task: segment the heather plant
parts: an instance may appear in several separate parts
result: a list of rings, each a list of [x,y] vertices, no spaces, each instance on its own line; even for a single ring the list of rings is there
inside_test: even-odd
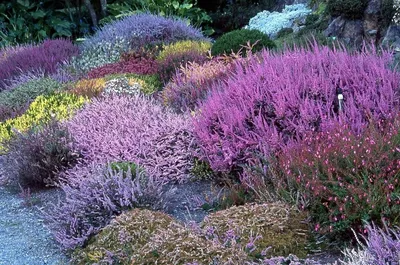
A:
[[[400,217],[400,199],[398,195],[400,191],[400,153],[398,149],[400,142],[400,123],[398,115],[397,118],[370,124],[359,133],[352,131],[349,125],[338,123],[333,129],[315,134],[308,134],[298,143],[285,147],[278,157],[278,169],[274,170],[280,173],[274,178],[286,179],[286,184],[279,188],[297,190],[309,203],[300,207],[310,209],[313,220],[316,224],[316,229],[323,233],[343,233],[352,228],[356,229],[361,227],[363,221],[379,223],[383,220],[391,225],[397,225]]]
[[[27,72],[19,75],[8,80],[9,81],[7,86],[5,87],[5,91],[9,90],[13,90],[15,88],[24,84],[25,83],[36,80],[45,78],[46,75],[44,71],[39,70],[35,70],[32,72]]]
[[[269,37],[260,31],[253,29],[240,29],[225,34],[216,40],[211,49],[211,53],[214,55],[228,54],[232,53],[236,53],[243,49],[248,43],[252,44],[252,52],[258,51],[264,48],[271,49],[275,47],[275,45],[273,41],[269,39]]]
[[[162,84],[158,75],[147,75],[127,74],[117,74],[113,75],[109,75],[105,77],[105,80],[109,81],[113,79],[126,78],[128,81],[128,85],[131,87],[135,87],[142,93],[148,95],[152,94],[158,91],[162,88]]]
[[[121,54],[129,49],[129,43],[125,38],[116,37],[113,42],[106,41],[102,41],[93,44],[90,48],[84,49],[81,52],[78,56],[73,57],[68,68],[76,75],[82,75],[93,69],[100,67],[104,65],[111,64],[119,61]]]
[[[158,72],[161,79],[164,83],[167,83],[180,67],[188,64],[189,63],[196,63],[201,64],[207,61],[207,56],[203,52],[203,54],[196,51],[188,51],[186,52],[176,53],[167,55],[164,59],[158,62]]]
[[[17,133],[13,139],[5,145],[7,152],[5,159],[6,163],[3,164],[4,168],[5,176],[9,183],[18,183],[23,187],[45,187],[57,185],[59,181],[58,176],[59,173],[73,166],[79,159],[79,151],[75,149],[73,140],[65,127],[53,119],[49,124],[39,129],[31,129],[24,133]]]
[[[199,30],[187,25],[183,19],[163,17],[146,13],[141,14],[137,14],[123,18],[117,21],[114,21],[106,25],[97,31],[92,37],[88,38],[83,42],[82,47],[83,51],[88,50],[96,50],[99,43],[106,43],[112,46],[116,44],[117,40],[124,40],[129,44],[124,47],[124,52],[128,51],[129,48],[138,49],[147,45],[166,44],[182,40],[205,40],[200,30]]]
[[[221,82],[227,78],[232,68],[232,63],[221,58],[215,58],[210,61],[205,62],[204,64],[190,63],[185,66],[183,65],[167,84],[162,92],[161,97],[164,104],[178,111],[183,112],[189,110],[195,110],[199,101],[204,99],[214,83]]]
[[[305,257],[306,253],[307,237],[308,226],[302,222],[308,217],[304,212],[300,213],[294,209],[282,203],[271,203],[267,204],[248,204],[241,206],[236,206],[208,215],[201,224],[202,229],[208,232],[208,236],[210,240],[217,238],[226,244],[244,244],[240,247],[248,252],[250,257],[257,258],[264,256],[268,257],[280,255],[286,256],[290,254],[295,254],[301,257]],[[264,250],[268,250],[267,254]]]
[[[143,166],[150,175],[158,178],[176,180],[185,180],[192,166],[192,160],[191,149],[193,145],[193,137],[190,130],[188,117],[175,114],[161,106],[153,99],[139,95],[134,95],[130,97],[115,95],[95,99],[68,122],[68,127],[77,142],[78,147],[82,149],[82,153],[86,161],[94,162],[119,161],[133,161]]]
[[[127,211],[113,219],[110,224],[97,234],[94,237],[87,246],[82,249],[77,248],[73,255],[73,260],[74,264],[81,265],[96,263],[102,264],[103,262],[112,261],[119,264],[130,264],[136,259],[138,250],[142,248],[150,239],[155,234],[162,229],[166,229],[171,223],[175,222],[172,217],[162,213],[143,209],[135,209]]]
[[[0,90],[3,90],[6,86],[10,84],[11,80],[19,75],[29,72],[43,71],[47,75],[55,73],[59,64],[70,59],[78,54],[78,48],[69,41],[60,39],[58,40],[47,40],[38,45],[25,48],[7,57],[0,62]]]
[[[157,63],[153,56],[149,55],[144,55],[141,51],[138,56],[136,53],[126,54],[122,57],[120,61],[114,63],[106,64],[100,67],[91,70],[87,75],[88,78],[99,78],[103,77],[107,75],[118,74],[124,74],[128,73],[139,74],[144,75],[149,74],[149,75],[157,73]]]
[[[212,45],[210,42],[204,41],[199,41],[185,40],[183,41],[179,41],[168,45],[164,45],[162,51],[158,54],[157,59],[157,60],[161,61],[165,60],[169,56],[173,54],[188,52],[192,51],[197,52],[201,54],[207,54],[209,50],[210,50]]]
[[[121,214],[124,210],[128,210],[137,207],[159,207],[160,185],[154,182],[152,178],[147,176],[139,170],[131,172],[130,167],[126,172],[122,169],[117,171],[112,169],[108,163],[106,166],[102,165],[77,168],[76,170],[72,170],[67,173],[68,182],[60,186],[65,194],[65,199],[59,200],[58,204],[50,204],[43,213],[46,222],[54,236],[56,241],[65,249],[73,249],[86,243],[90,236],[94,235],[109,223],[114,216]]]
[[[89,98],[100,96],[104,89],[105,85],[106,82],[104,78],[96,78],[92,79],[81,79],[71,86],[68,92],[78,96],[83,96]]]
[[[349,125],[354,132],[360,132],[364,126],[372,120],[386,119],[399,110],[399,100],[398,93],[400,76],[386,67],[391,62],[391,55],[384,52],[379,55],[367,50],[351,54],[341,50],[315,46],[311,50],[297,49],[283,53],[273,53],[265,50],[261,54],[250,57],[247,63],[236,68],[226,81],[214,84],[208,98],[199,106],[199,110],[193,119],[195,136],[202,151],[202,158],[208,161],[214,171],[232,172],[252,159],[256,160],[254,153],[260,152],[266,157],[295,139],[300,139],[307,132],[325,131],[337,120]],[[342,89],[343,101],[339,104],[337,94]]]
[[[13,110],[17,111],[24,107],[28,105],[37,97],[44,94],[49,94],[61,90],[62,86],[54,80],[50,78],[41,78],[43,79],[32,80],[15,87],[11,90],[7,90],[0,93],[0,105]]]
[[[56,94],[39,96],[32,102],[27,110],[24,114],[13,119],[9,119],[1,123],[0,124],[0,150],[4,152],[4,147],[2,146],[6,141],[10,140],[15,133],[15,131],[24,132],[34,127],[42,125],[50,121],[53,117],[58,120],[63,120],[71,117],[76,109],[82,107],[87,100],[83,97],[73,95],[66,93],[60,93]]]
[[[399,264],[400,258],[400,237],[398,229],[387,229],[389,228],[382,229],[370,224],[367,224],[364,229],[366,235],[362,235],[361,241],[358,237],[359,249],[344,249],[345,258],[340,262],[344,265],[382,265]]]

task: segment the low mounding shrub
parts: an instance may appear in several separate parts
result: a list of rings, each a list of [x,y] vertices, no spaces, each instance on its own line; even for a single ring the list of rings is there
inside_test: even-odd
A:
[[[344,51],[315,46],[310,50],[298,49],[280,54],[276,54],[266,51],[251,57],[246,65],[236,68],[235,72],[224,82],[214,84],[209,97],[199,106],[200,110],[194,119],[194,132],[205,159],[209,162],[213,170],[232,171],[253,158],[255,152],[260,152],[266,157],[292,140],[301,138],[306,132],[325,131],[339,118],[344,124],[350,124],[352,130],[358,132],[371,120],[386,119],[399,110],[399,87],[400,75],[386,67],[391,61],[391,55],[384,52],[380,55],[367,51],[350,54]],[[343,90],[342,112],[340,111],[337,96],[337,87]]]
[[[134,95],[130,97],[111,95],[103,98],[95,99],[68,122],[68,127],[87,161],[94,162],[121,161],[133,161],[144,167],[150,175],[159,178],[178,180],[184,180],[192,167],[191,151],[193,138],[190,132],[188,117],[175,114],[161,106],[153,99],[138,95]]]
[[[100,96],[104,89],[106,81],[104,78],[95,78],[93,79],[83,79],[78,81],[70,87],[69,91],[68,92],[78,96],[82,96],[90,98]]]
[[[107,75],[116,74],[124,74],[129,73],[146,75],[147,74],[157,74],[157,63],[154,57],[145,54],[142,52],[134,53],[124,54],[121,61],[114,63],[106,64],[98,68],[91,70],[87,75],[88,78],[99,78],[103,77]]]
[[[303,245],[305,241],[305,235],[301,232],[304,226],[296,223],[302,221],[300,216],[283,204],[265,204],[263,205],[246,205],[215,213],[200,226],[196,225],[183,226],[165,214],[144,210],[135,209],[122,214],[114,220],[89,242],[88,246],[81,250],[76,250],[74,254],[74,263],[79,264],[104,263],[108,261],[113,261],[121,265],[136,264],[224,264],[238,265],[247,264],[255,265],[268,264],[281,265],[280,261],[272,264],[272,260],[265,257],[269,251],[269,255],[277,252],[286,253],[296,249],[304,255]],[[284,235],[280,241],[275,237]],[[284,257],[274,260],[285,261]],[[256,256],[258,262],[251,262]],[[260,238],[264,236],[272,238]],[[284,242],[287,238],[290,241]]]
[[[128,44],[127,48],[137,49],[147,45],[162,44],[160,43],[166,44],[182,40],[206,40],[201,31],[190,26],[182,19],[170,18],[144,13],[126,17],[122,19],[109,23],[100,29],[91,37],[85,40],[82,46],[84,52],[91,49],[96,49],[99,43],[107,42],[113,46],[118,39],[126,40]]]
[[[33,46],[25,48],[7,57],[0,62],[0,90],[2,90],[9,84],[11,79],[28,72],[42,71],[47,75],[55,73],[59,64],[70,59],[78,54],[78,48],[69,41],[59,39],[61,40],[47,40],[37,46]]]
[[[155,234],[162,229],[166,229],[174,220],[169,216],[160,212],[157,212],[144,209],[133,209],[122,214],[117,217],[107,226],[94,237],[84,249],[77,249],[74,253],[73,258],[74,264],[81,265],[106,262],[108,260],[112,260],[119,264],[131,264],[138,257],[137,253],[150,239]]]
[[[400,255],[400,233],[398,229],[381,229],[373,225],[368,224],[365,228],[366,236],[362,236],[364,242],[358,241],[361,248],[357,250],[353,250],[347,249],[344,251],[345,257],[343,262],[342,260],[342,264],[347,265],[379,265],[398,264]]]
[[[368,5],[369,0],[331,0],[327,1],[327,9],[329,13],[335,16],[345,16],[351,18],[359,18],[363,16],[364,12]]]
[[[299,142],[286,147],[278,157],[279,167],[282,171],[281,179],[286,178],[289,185],[300,192],[309,203],[302,206],[309,208],[316,225],[324,229],[330,227],[331,232],[348,232],[349,228],[358,228],[362,226],[363,221],[380,223],[382,219],[391,224],[399,224],[400,212],[400,199],[398,195],[400,191],[400,153],[398,149],[400,145],[400,119],[398,115],[395,120],[390,119],[378,124],[372,123],[359,134],[353,132],[348,125],[339,123],[332,130],[307,135]]]
[[[164,60],[169,56],[173,54],[176,54],[188,52],[194,51],[192,52],[197,52],[200,54],[207,54],[207,53],[211,48],[212,44],[210,42],[202,41],[196,41],[187,40],[183,41],[180,41],[167,45],[164,46],[162,51],[158,54],[157,59],[158,61],[162,61]]]
[[[73,166],[79,160],[79,151],[75,150],[73,140],[67,130],[57,122],[53,120],[46,126],[38,130],[32,129],[23,134],[19,133],[9,142],[6,145],[7,152],[3,166],[6,177],[10,183],[17,182],[23,187],[38,187],[53,186],[58,184],[58,173]]]
[[[63,120],[71,117],[76,109],[80,108],[87,100],[83,97],[76,96],[71,94],[63,93],[48,95],[42,95],[36,98],[31,104],[25,113],[21,116],[0,123],[0,151],[3,151],[2,143],[11,139],[14,134],[14,130],[22,132],[26,131],[36,126],[40,126],[48,122],[53,117],[57,120]]]
[[[240,50],[250,42],[251,45],[255,45],[252,47],[252,53],[260,50],[263,48],[270,49],[275,47],[274,41],[270,40],[268,36],[257,30],[240,29],[242,30],[236,30],[225,34],[216,40],[211,49],[212,55],[229,54],[233,52],[236,53]]]
[[[166,44],[181,40],[207,40],[199,30],[187,25],[184,20],[172,18],[167,18],[160,16],[148,14],[136,14],[110,23],[98,30],[92,37],[88,38],[81,44],[82,50],[82,54],[73,61],[73,68],[78,69],[78,73],[84,73],[92,69],[108,64],[117,62],[122,54],[132,49],[137,50],[146,46],[160,44]]]
[[[171,54],[167,55],[164,59],[159,61],[158,68],[158,72],[162,81],[166,84],[170,79],[177,71],[181,66],[186,66],[189,62],[193,62],[201,64],[205,62],[207,58],[206,54],[195,51],[187,51],[189,52],[184,52]]]
[[[214,83],[223,81],[229,74],[232,68],[232,63],[221,58],[214,58],[214,59],[203,64],[191,63],[181,67],[180,69],[165,87],[161,96],[164,104],[175,109],[175,110],[183,112],[189,110],[195,110],[199,101],[205,98],[210,89]]]
[[[88,168],[80,168],[68,172],[68,184],[62,184],[61,187],[65,194],[65,199],[61,200],[55,205],[49,205],[46,211],[42,212],[46,222],[58,243],[65,249],[71,249],[84,245],[88,238],[98,232],[111,221],[114,216],[134,207],[154,205],[154,207],[158,207],[160,191],[160,186],[151,179],[138,170],[135,172],[120,170],[113,170],[108,164],[107,167],[101,166],[95,166]]]
[[[307,236],[308,226],[303,222],[307,217],[305,213],[300,213],[286,205],[281,203],[272,203],[268,204],[249,204],[241,206],[236,206],[208,215],[201,225],[205,231],[212,231],[210,239],[218,238],[220,239],[229,234],[235,240],[240,238],[240,242],[251,242],[244,247],[250,252],[250,256],[255,257],[266,256],[261,254],[268,248],[267,256],[271,256],[295,254],[301,257],[305,257],[307,252],[305,248],[307,244]]]
[[[48,78],[40,79],[29,81],[18,86],[11,90],[7,90],[0,93],[0,105],[10,109],[17,112],[22,112],[21,109],[25,109],[37,96],[44,94],[49,94],[61,90],[61,85],[57,82],[52,79]]]

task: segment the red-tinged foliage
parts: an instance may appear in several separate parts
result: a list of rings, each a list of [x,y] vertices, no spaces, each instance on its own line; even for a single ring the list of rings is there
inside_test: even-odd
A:
[[[400,216],[400,155],[400,115],[396,118],[371,124],[363,129],[362,133],[358,134],[353,131],[349,125],[339,123],[331,130],[314,134],[308,134],[299,142],[286,146],[278,155],[277,161],[274,167],[274,172],[280,172],[278,179],[287,182],[279,188],[294,189],[300,191],[308,205],[301,205],[310,209],[315,222],[323,228],[331,227],[332,232],[342,232],[348,229],[362,226],[362,221],[372,221],[379,224],[383,220],[392,225],[398,225]]]
[[[139,74],[156,74],[158,69],[158,65],[153,55],[147,55],[142,52],[136,52],[134,53],[126,54],[122,56],[121,61],[115,63],[107,64],[98,68],[93,69],[88,73],[87,78],[91,79],[104,77],[104,76],[112,74],[124,74],[128,73]]]

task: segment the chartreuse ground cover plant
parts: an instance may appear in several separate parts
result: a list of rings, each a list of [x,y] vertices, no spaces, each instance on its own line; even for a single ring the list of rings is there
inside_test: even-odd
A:
[[[50,121],[53,116],[57,120],[62,120],[70,118],[73,114],[75,110],[83,106],[87,101],[87,99],[81,96],[77,96],[66,93],[58,93],[56,94],[39,96],[32,102],[27,110],[23,115],[0,123],[0,134],[1,152],[5,151],[3,143],[11,139],[15,133],[14,134],[14,129],[20,132],[24,132],[34,127],[42,125]]]

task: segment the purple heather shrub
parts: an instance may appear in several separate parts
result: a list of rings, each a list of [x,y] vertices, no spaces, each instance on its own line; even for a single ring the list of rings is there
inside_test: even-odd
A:
[[[184,20],[176,18],[159,16],[146,13],[137,14],[109,23],[100,29],[91,37],[86,40],[82,45],[83,50],[89,50],[95,47],[99,43],[108,43],[113,44],[120,39],[126,40],[132,48],[139,48],[146,45],[162,43],[170,43],[181,40],[207,40],[202,34],[200,30],[187,25],[187,24]]]
[[[253,55],[245,65],[238,64],[234,72],[227,80],[213,85],[212,92],[205,102],[200,105],[200,110],[194,119],[194,131],[202,152],[202,157],[208,160],[213,170],[230,171],[252,158],[255,152],[261,152],[264,158],[290,141],[301,138],[306,132],[324,131],[338,120],[349,125],[356,132],[371,120],[385,119],[399,110],[399,94],[400,74],[392,71],[385,66],[390,64],[392,54],[385,52],[379,54],[365,49],[360,52],[350,53],[338,49],[334,50],[314,45],[311,50],[297,49],[279,54],[264,50],[259,54]],[[338,103],[338,92],[342,91],[344,100]]]
[[[38,80],[45,77],[45,72],[40,69],[36,70],[35,70],[28,72],[23,73],[8,80],[9,81],[7,87],[6,85],[5,90],[11,90],[23,84],[27,83],[31,81]]]
[[[68,122],[68,127],[87,162],[103,163],[109,161],[132,161],[142,166],[154,177],[181,181],[186,178],[192,167],[192,159],[191,152],[193,145],[193,137],[191,133],[188,116],[178,115],[163,107],[153,99],[138,95],[126,96],[111,95],[101,98],[96,98]]]
[[[32,72],[43,72],[47,75],[55,73],[59,64],[67,61],[78,54],[78,47],[74,46],[71,41],[59,39],[55,40],[47,40],[37,46],[33,46],[22,49],[17,52],[13,53],[0,62],[0,90],[2,90],[8,85],[12,84],[12,79],[22,74]]]
[[[146,176],[141,170],[137,169],[136,172],[131,172],[130,168],[126,171],[111,168],[110,163],[106,166],[100,165],[93,165],[89,167],[79,166],[74,170],[68,171],[68,184],[61,184],[61,188],[65,194],[65,198],[61,200],[56,204],[50,204],[42,213],[48,226],[52,232],[57,242],[65,249],[72,249],[85,243],[89,237],[95,234],[109,223],[113,217],[122,213],[122,211],[130,209],[134,207],[150,207],[157,210],[160,206],[161,185],[153,180],[153,178]]]
[[[195,110],[199,101],[205,98],[214,83],[223,81],[227,77],[231,70],[232,63],[217,57],[211,60],[204,63],[205,64],[194,63],[190,63],[180,68],[178,72],[174,75],[169,83],[165,87],[161,96],[164,103],[178,111]]]
[[[371,259],[367,264],[374,265],[383,265],[400,264],[400,232],[399,228],[395,229],[391,229],[387,228],[384,230],[374,225],[368,224],[365,228],[367,232],[367,236],[364,238],[366,242],[364,246],[369,255]]]

